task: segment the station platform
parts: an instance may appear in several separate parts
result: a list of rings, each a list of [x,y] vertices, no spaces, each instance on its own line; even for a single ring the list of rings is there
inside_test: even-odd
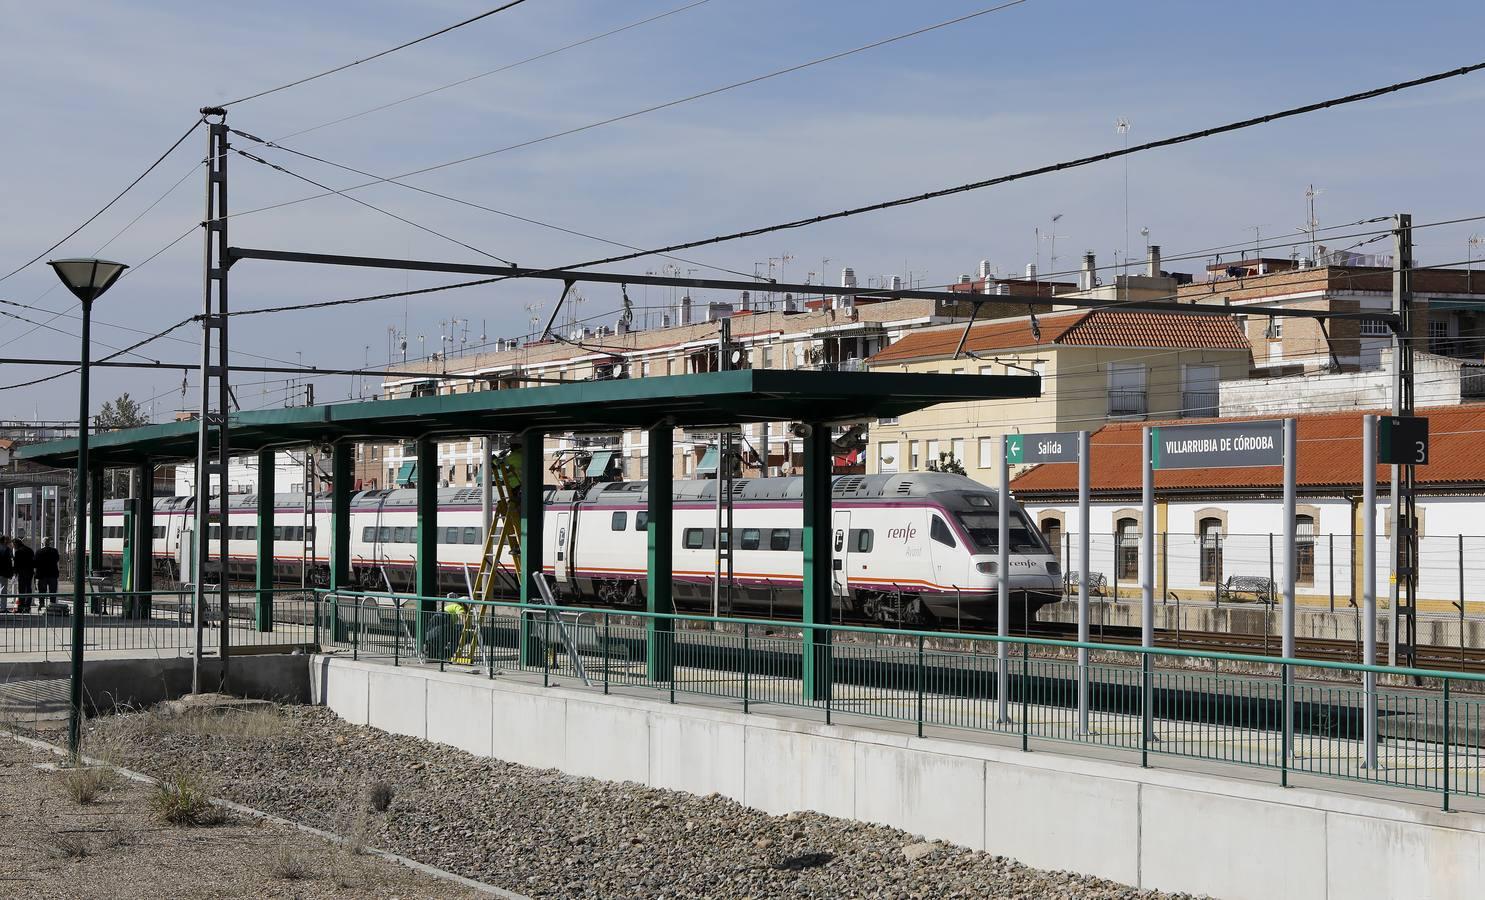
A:
[[[757,678],[746,707],[733,695],[735,673],[683,667],[676,673],[677,703],[665,689],[623,684],[622,671],[610,671],[607,685],[584,686],[570,673],[427,665],[351,659],[339,653],[311,657],[311,697],[351,721],[453,745],[473,753],[575,774],[706,794],[715,791],[772,813],[806,810],[885,824],[1044,867],[1076,871],[1139,887],[1239,898],[1306,897],[1472,897],[1485,874],[1485,802],[1461,796],[1448,814],[1433,806],[1434,794],[1359,781],[1361,758],[1357,741],[1297,737],[1283,788],[1276,768],[1235,764],[1238,759],[1273,766],[1283,750],[1272,732],[1157,720],[1145,767],[1141,765],[1139,716],[1100,713],[1092,735],[1067,744],[1054,737],[1076,727],[1070,710],[1012,703],[1010,723],[998,723],[994,701],[924,696],[926,728],[890,718],[920,704],[917,692],[859,691],[839,684],[829,710],[794,705],[802,688],[796,678]],[[1436,744],[1389,740],[1386,762],[1410,782],[1425,783],[1442,772]],[[1455,761],[1449,770],[1478,794],[1483,760]],[[1223,746],[1235,762],[1220,761]]]

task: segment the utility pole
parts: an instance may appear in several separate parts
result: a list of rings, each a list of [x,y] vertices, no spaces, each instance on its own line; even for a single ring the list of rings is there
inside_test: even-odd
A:
[[[1393,464],[1390,471],[1391,575],[1389,582],[1389,665],[1397,666],[1401,644],[1404,659],[1411,666],[1415,661],[1416,611],[1416,527],[1414,485],[1415,468],[1412,464],[1402,465]],[[1412,416],[1414,412],[1414,390],[1411,275],[1412,263],[1411,214],[1396,214],[1394,234],[1393,299],[1392,311],[1395,317],[1392,339],[1393,367],[1392,416]]]
[[[228,273],[227,132],[223,107],[201,108],[203,117],[217,117],[218,121],[209,123],[205,215],[202,225],[204,240],[204,289],[200,375],[200,400],[196,484],[196,543],[193,602],[195,635],[192,676],[192,693],[200,693],[202,650],[207,603],[205,582],[211,550],[210,484],[213,473],[219,477],[219,488],[216,518],[219,524],[218,535],[221,685],[227,684],[230,629],[228,565],[229,441]],[[213,331],[216,335],[217,363],[212,365]],[[212,382],[215,378],[217,391],[214,412]],[[212,431],[216,432],[214,457]]]
[[[732,435],[730,431],[720,431],[717,435],[716,483],[717,487],[715,510],[717,536],[714,559],[714,573],[712,615],[717,618],[722,613],[723,575],[724,560],[726,569],[726,608],[730,612],[733,580],[733,548],[731,544],[733,516],[732,481]],[[730,319],[722,318],[719,322],[718,372],[730,369]]]

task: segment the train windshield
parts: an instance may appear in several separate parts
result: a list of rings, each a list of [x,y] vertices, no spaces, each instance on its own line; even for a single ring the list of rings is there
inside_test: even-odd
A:
[[[969,535],[977,551],[989,553],[998,552],[998,533],[999,523],[998,512],[958,512],[957,517]],[[1010,553],[1030,553],[1047,552],[1038,533],[1034,530],[1020,511],[1013,511],[1009,525]]]

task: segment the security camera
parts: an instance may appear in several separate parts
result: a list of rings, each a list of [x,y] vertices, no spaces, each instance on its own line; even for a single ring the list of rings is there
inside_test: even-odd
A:
[[[811,426],[805,423],[792,423],[790,426],[790,433],[792,437],[800,439],[809,438],[812,434],[812,430]]]

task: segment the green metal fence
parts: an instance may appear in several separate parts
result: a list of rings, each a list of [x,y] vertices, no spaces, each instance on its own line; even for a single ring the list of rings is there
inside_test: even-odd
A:
[[[142,653],[185,654],[195,651],[196,633],[192,591],[188,590],[163,590],[140,592],[94,589],[87,592],[84,609],[84,652],[115,651]],[[318,597],[301,590],[233,590],[229,606],[228,647],[249,648],[314,645],[319,629]],[[59,659],[71,658],[71,593],[70,588],[56,595],[37,593],[7,596],[0,610],[0,657],[22,654]],[[214,588],[202,621],[201,647],[214,653],[220,650],[222,614]]]
[[[920,735],[928,727],[1000,734],[1021,741],[1062,741],[1130,752],[1147,765],[1154,756],[1178,757],[1274,769],[1285,784],[1296,774],[1436,792],[1447,810],[1451,797],[1485,795],[1485,676],[1258,656],[986,635],[824,625],[814,627],[829,634],[820,684],[807,688],[803,655],[809,645],[795,622],[488,602],[478,630],[465,633],[466,617],[446,611],[447,602],[472,609],[471,601],[370,593],[324,593],[320,644],[349,650],[356,657],[461,666],[491,677],[502,671],[522,671],[571,684],[581,671],[598,690],[638,687],[738,701],[746,712],[762,704],[821,710],[828,721],[843,715],[911,724]],[[1088,666],[1078,667],[1076,649],[1090,650]],[[1006,669],[1007,696],[997,696],[1002,666]],[[1087,691],[1086,723],[1079,710],[1079,690]],[[1003,663],[996,654],[1002,642],[1009,651]],[[652,627],[667,619],[674,631]]]

